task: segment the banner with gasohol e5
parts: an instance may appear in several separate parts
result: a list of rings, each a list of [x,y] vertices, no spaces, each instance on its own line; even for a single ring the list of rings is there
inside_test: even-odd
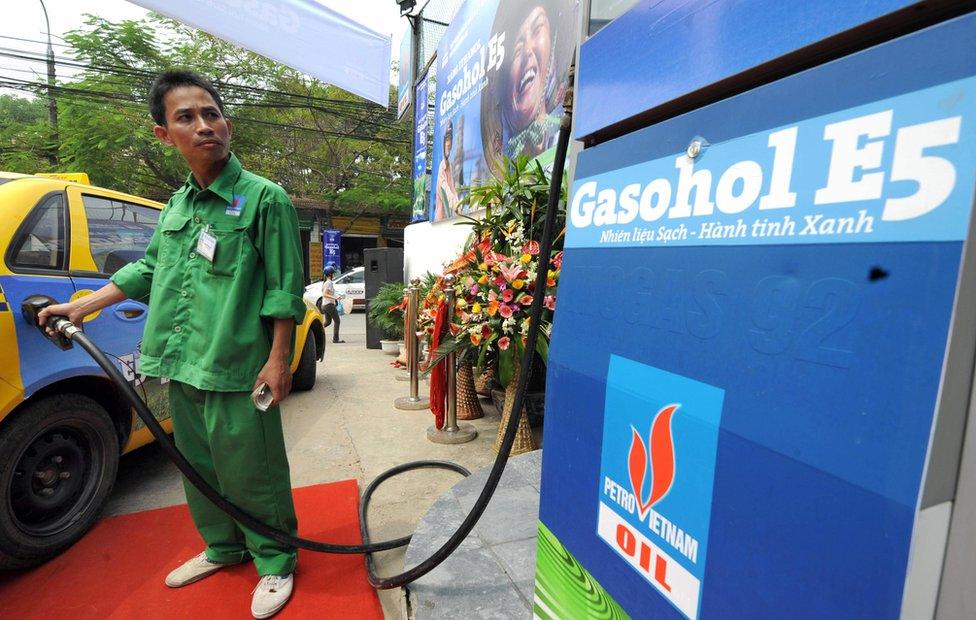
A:
[[[428,111],[428,74],[424,73],[415,89],[414,126],[413,188],[413,197],[411,221],[419,221],[426,218],[426,200],[429,176],[427,170],[427,149],[429,132]]]
[[[455,216],[466,188],[498,175],[505,156],[552,157],[575,39],[577,0],[487,0],[466,2],[459,10],[441,40],[438,50],[430,219],[436,221]]]
[[[686,152],[580,178],[575,180],[570,209],[566,247],[627,247],[796,244],[958,240],[965,237],[975,170],[959,163],[973,157],[973,124],[964,122],[964,102],[976,97],[976,78],[971,77],[708,146],[706,138],[694,138]]]

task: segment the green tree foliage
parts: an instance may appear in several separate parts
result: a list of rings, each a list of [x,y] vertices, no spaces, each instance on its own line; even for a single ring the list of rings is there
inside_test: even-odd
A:
[[[184,182],[188,171],[178,153],[161,145],[154,137],[146,100],[151,80],[162,70],[186,67],[211,78],[221,93],[233,125],[233,150],[248,168],[279,183],[295,197],[325,200],[338,212],[371,209],[408,213],[410,194],[410,126],[395,119],[395,112],[368,102],[270,60],[153,13],[144,20],[113,22],[90,16],[85,27],[66,36],[71,55],[83,69],[75,78],[59,82],[56,92],[58,98],[61,170],[87,172],[93,183],[136,194],[163,199]],[[0,99],[0,169],[30,173],[48,169],[44,148],[49,137],[44,100],[27,101],[9,97]],[[18,121],[3,106],[17,107]],[[45,92],[39,82],[34,88],[40,97]]]
[[[47,157],[50,134],[46,103],[39,99],[25,99],[3,94],[0,98],[0,170],[32,172],[47,170],[49,165]]]

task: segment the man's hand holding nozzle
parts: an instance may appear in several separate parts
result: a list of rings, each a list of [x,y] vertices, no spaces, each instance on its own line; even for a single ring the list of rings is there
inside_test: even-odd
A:
[[[51,316],[64,316],[75,326],[81,329],[85,317],[113,304],[126,300],[126,296],[115,284],[110,282],[96,292],[86,295],[68,303],[54,304],[42,309],[38,314],[38,321],[40,325],[45,327],[48,334],[52,336],[56,336],[56,330],[46,324]]]
[[[52,325],[48,325],[48,320],[53,316],[59,316],[66,317],[71,323],[80,328],[83,320],[87,313],[81,307],[80,300],[72,302],[52,305],[43,308],[38,314],[38,321],[40,325],[45,327],[47,334],[53,337],[57,335],[57,332]]]

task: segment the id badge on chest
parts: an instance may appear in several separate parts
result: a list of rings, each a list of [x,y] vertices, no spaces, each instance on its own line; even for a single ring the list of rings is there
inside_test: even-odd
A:
[[[210,231],[210,225],[207,225],[200,233],[197,244],[197,253],[211,262],[213,262],[216,250],[217,240],[215,236]]]

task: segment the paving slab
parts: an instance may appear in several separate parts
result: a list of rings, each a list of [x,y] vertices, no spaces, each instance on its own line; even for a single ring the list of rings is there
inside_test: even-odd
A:
[[[481,519],[459,548],[441,565],[409,586],[409,614],[415,620],[455,619],[529,618],[532,612],[541,458],[541,450],[511,458]],[[459,482],[441,496],[424,516],[406,552],[405,562],[408,567],[416,565],[436,550],[458,526],[471,509],[487,479],[490,467],[486,467]]]
[[[527,539],[503,543],[489,547],[498,558],[501,565],[514,583],[526,606],[531,607],[534,596],[536,545],[536,536]]]

